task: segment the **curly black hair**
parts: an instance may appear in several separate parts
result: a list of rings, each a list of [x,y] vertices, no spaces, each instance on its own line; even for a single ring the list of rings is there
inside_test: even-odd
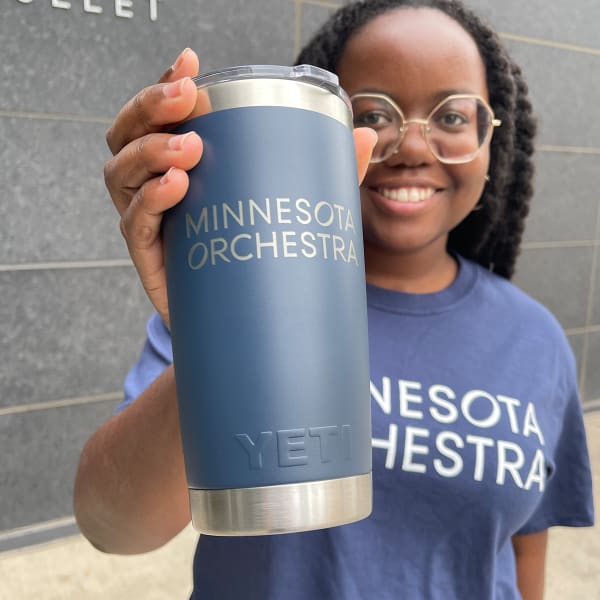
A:
[[[528,88],[520,69],[511,58],[496,33],[475,14],[458,0],[363,0],[345,5],[334,13],[301,51],[295,64],[311,64],[335,72],[346,45],[351,36],[377,16],[393,10],[405,8],[429,8],[441,11],[456,21],[469,33],[476,43],[485,66],[490,102],[495,114],[502,122],[502,126],[496,129],[491,140],[489,178],[479,203],[479,209],[470,213],[449,235],[448,248],[475,261],[501,276],[510,279],[513,275],[533,191],[533,142],[536,132],[536,124],[528,94]]]

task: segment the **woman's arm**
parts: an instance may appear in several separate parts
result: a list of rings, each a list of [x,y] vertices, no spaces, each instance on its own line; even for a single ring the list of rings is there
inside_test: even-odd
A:
[[[173,366],[169,366],[127,409],[114,416],[92,435],[83,450],[75,482],[74,499],[75,516],[82,532],[92,544],[103,551],[126,554],[149,551],[168,541],[190,521],[190,515],[181,444]],[[164,74],[157,85],[147,87],[131,99],[121,110],[107,133],[107,142],[114,156],[105,166],[105,182],[121,218],[121,228],[144,289],[166,324],[168,316],[160,227],[162,213],[184,196],[188,182],[186,171],[199,162],[203,144],[197,135],[175,136],[162,131],[189,116],[196,104],[197,90],[190,78],[198,73],[198,58],[192,50],[185,50]]]
[[[169,366],[131,405],[108,421],[94,433],[85,446],[81,456],[75,483],[74,500],[75,515],[81,531],[95,547],[108,553],[131,554],[153,550],[170,540],[191,520],[180,434],[173,366]]]
[[[105,552],[120,554],[133,554],[152,550],[167,542],[190,522],[190,512],[179,426],[173,367],[169,366],[127,409],[114,416],[92,435],[83,449],[75,482],[74,505],[77,522],[82,532],[95,547]]]
[[[523,600],[543,600],[544,594],[545,572],[545,566],[548,532],[546,530],[541,532],[524,535],[517,535],[513,536],[512,540],[516,561],[517,579],[518,587],[522,596]]]

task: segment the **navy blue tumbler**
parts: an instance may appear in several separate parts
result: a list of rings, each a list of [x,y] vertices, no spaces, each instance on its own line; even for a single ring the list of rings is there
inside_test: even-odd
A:
[[[329,527],[359,520],[371,513],[371,434],[365,280],[361,223],[350,104],[335,75],[312,66],[287,67],[255,65],[228,69],[196,78],[199,102],[191,118],[177,127],[176,132],[198,131],[204,142],[204,157],[190,173],[190,187],[183,201],[165,215],[163,230],[172,341],[182,438],[194,527],[212,535],[251,535],[281,533]]]

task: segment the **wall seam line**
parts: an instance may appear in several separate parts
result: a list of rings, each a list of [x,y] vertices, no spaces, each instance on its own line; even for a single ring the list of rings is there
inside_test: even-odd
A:
[[[57,408],[64,408],[73,406],[93,404],[103,402],[121,400],[123,397],[123,392],[111,392],[107,393],[71,398],[49,401],[9,406],[0,408],[0,417],[52,409]]]
[[[10,539],[22,537],[33,534],[58,528],[76,524],[75,516],[69,516],[41,522],[8,530],[0,531],[0,542]]]
[[[557,241],[523,242],[522,247],[523,250],[543,249],[564,248],[594,248],[600,245],[600,240],[595,239],[593,240],[565,240]]]
[[[600,333],[600,324],[596,325],[592,325],[581,327],[565,328],[564,331],[566,335],[583,335],[591,333]]]
[[[343,5],[342,3],[330,2],[323,0],[300,0],[305,4],[322,7],[324,8],[335,9],[341,8]]]
[[[126,259],[93,260],[91,261],[63,261],[32,263],[0,264],[0,273],[5,272],[38,271],[81,269],[112,268],[119,267],[133,267],[131,259]]]
[[[504,39],[508,40],[521,42],[533,45],[540,45],[573,52],[595,55],[600,57],[600,48],[596,48],[592,47],[550,40],[543,38],[533,37],[519,34],[515,34],[508,32],[499,32],[499,36]]]
[[[36,120],[50,120],[67,121],[100,124],[109,125],[113,122],[112,118],[97,116],[91,116],[62,113],[48,113],[28,111],[22,111],[0,110],[0,117],[5,118],[14,118]]]
[[[600,410],[600,398],[592,400],[583,403],[583,411],[584,413],[588,413],[596,410]]]
[[[534,149],[539,152],[556,153],[581,154],[600,155],[600,148],[593,146],[588,147],[584,146],[572,146],[560,145],[540,144]]]

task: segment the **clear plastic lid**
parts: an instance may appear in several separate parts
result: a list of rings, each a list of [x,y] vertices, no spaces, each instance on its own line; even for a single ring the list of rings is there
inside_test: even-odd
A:
[[[303,64],[295,66],[269,65],[246,65],[227,68],[210,72],[193,78],[197,88],[203,88],[214,84],[245,79],[282,79],[299,81],[321,87],[342,98],[346,104],[350,103],[344,90],[340,87],[337,75],[326,70],[312,65]]]

